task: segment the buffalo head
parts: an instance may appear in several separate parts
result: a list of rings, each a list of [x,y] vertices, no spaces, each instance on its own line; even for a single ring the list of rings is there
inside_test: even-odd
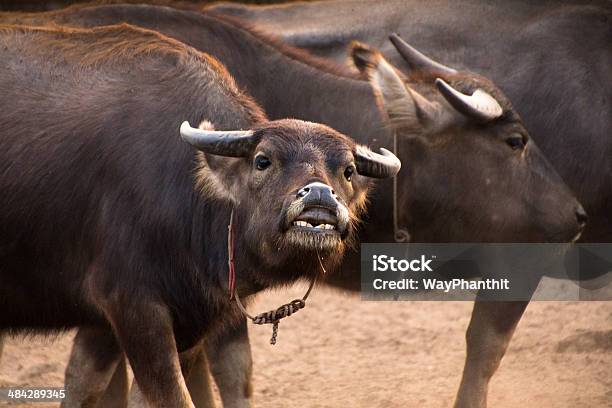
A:
[[[359,43],[352,44],[353,63],[371,83],[382,111],[386,113],[390,125],[398,137],[399,157],[410,164],[409,171],[399,173],[399,223],[410,231],[414,241],[520,242],[531,241],[568,241],[577,237],[585,226],[586,215],[582,207],[548,162],[530,137],[519,116],[503,93],[486,78],[467,72],[459,72],[434,61],[407,44],[396,35],[392,35],[391,40],[412,69],[404,75],[390,64],[378,51]]]
[[[228,201],[234,207],[237,233],[245,250],[253,254],[266,268],[288,264],[299,270],[300,264],[316,258],[317,253],[333,266],[339,262],[346,246],[353,237],[356,223],[365,206],[367,190],[372,178],[386,178],[395,175],[400,170],[400,162],[392,153],[382,148],[380,154],[355,144],[353,140],[326,126],[297,120],[280,120],[264,123],[248,130],[230,131],[213,130],[209,123],[194,129],[185,121],[179,130],[183,139],[201,151],[198,173],[198,181],[205,195]]]

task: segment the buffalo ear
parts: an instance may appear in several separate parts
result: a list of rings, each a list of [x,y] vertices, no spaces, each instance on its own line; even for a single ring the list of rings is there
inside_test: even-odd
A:
[[[240,175],[245,174],[246,159],[242,157],[234,157],[222,156],[206,152],[194,144],[188,141],[191,144],[198,149],[197,158],[198,162],[195,175],[198,188],[208,197],[212,197],[224,201],[228,201],[236,205],[239,203],[238,188],[243,179]],[[202,121],[197,129],[208,131],[214,131],[214,126],[208,121]],[[185,135],[181,136],[185,139]]]
[[[357,68],[369,81],[376,95],[381,108],[387,115],[392,126],[398,128],[412,128],[418,131],[439,119],[441,109],[438,103],[432,102],[405,83],[401,75],[382,55],[379,51],[354,41],[351,45],[351,54],[353,62]]]

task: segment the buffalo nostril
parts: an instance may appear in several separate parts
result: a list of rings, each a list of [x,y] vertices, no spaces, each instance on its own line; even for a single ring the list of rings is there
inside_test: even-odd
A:
[[[302,198],[306,196],[310,191],[310,188],[308,187],[304,187],[298,191],[297,196],[298,198]]]
[[[577,221],[579,225],[583,226],[587,223],[588,217],[588,216],[586,212],[582,206],[579,206],[576,210],[575,212]]]

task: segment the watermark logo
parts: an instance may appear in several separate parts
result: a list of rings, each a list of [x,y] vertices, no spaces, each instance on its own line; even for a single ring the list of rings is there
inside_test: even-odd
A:
[[[550,300],[612,300],[612,244],[571,244],[565,243],[501,244],[361,244],[361,287],[363,300],[482,300],[505,301]]]
[[[386,255],[373,255],[373,263],[372,270],[376,272],[383,272],[387,271],[400,272],[412,271],[417,272],[421,272],[425,271],[434,272],[430,264],[435,259],[435,255],[428,259],[426,255],[422,255],[418,258],[409,260],[405,259],[396,259],[395,257]]]

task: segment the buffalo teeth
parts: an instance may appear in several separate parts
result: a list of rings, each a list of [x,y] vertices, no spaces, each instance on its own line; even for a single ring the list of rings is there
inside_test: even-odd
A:
[[[332,225],[328,224],[320,224],[315,227],[317,229],[333,230],[336,228]]]
[[[330,224],[321,224],[314,226],[311,224],[305,221],[301,221],[297,220],[299,221],[294,221],[293,224],[295,226],[305,227],[309,227],[317,229],[331,230],[335,230],[335,226]]]

